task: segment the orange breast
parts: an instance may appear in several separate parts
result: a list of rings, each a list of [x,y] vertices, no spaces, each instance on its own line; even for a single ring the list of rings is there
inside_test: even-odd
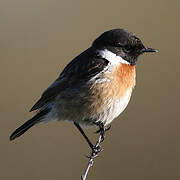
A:
[[[133,66],[126,64],[121,64],[114,68],[114,69],[110,77],[111,81],[109,89],[110,88],[111,88],[113,92],[112,93],[114,97],[120,98],[126,94],[127,90],[133,89],[135,85],[135,76],[136,78],[135,66]]]
[[[119,99],[123,97],[126,93],[128,90],[132,90],[135,85],[135,75],[136,77],[135,70],[135,66],[131,66],[126,64],[120,64],[111,71],[113,72],[108,72],[104,75],[111,80],[105,83],[100,83],[94,84],[91,88],[91,98],[89,99],[91,103],[91,108],[90,112],[98,112],[102,111],[103,108],[108,105],[110,99]]]

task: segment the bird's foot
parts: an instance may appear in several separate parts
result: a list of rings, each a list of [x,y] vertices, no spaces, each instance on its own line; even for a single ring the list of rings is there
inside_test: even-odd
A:
[[[94,158],[98,157],[100,152],[104,150],[98,145],[99,146],[94,146],[92,149],[91,155],[87,156],[86,157],[90,159],[94,159]]]
[[[111,125],[107,126],[105,126],[103,131],[105,132],[110,130],[111,129]],[[99,130],[98,129],[95,133],[97,134],[101,132],[101,131],[100,127]]]
[[[108,131],[111,127],[111,125],[107,126],[109,127],[105,126],[104,125],[102,122],[97,122],[93,124],[97,125],[99,127],[99,131],[98,129],[95,133],[100,133],[101,138],[101,142],[105,141],[104,140],[105,135],[104,135],[106,131]]]

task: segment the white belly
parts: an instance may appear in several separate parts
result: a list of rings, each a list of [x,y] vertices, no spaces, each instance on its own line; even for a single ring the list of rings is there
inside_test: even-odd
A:
[[[124,111],[128,104],[131,96],[132,90],[131,90],[127,92],[126,93],[121,99],[115,99],[115,100],[113,99],[109,100],[108,105],[103,111],[101,115],[100,121],[104,122],[106,126],[107,125],[109,124],[116,118]]]

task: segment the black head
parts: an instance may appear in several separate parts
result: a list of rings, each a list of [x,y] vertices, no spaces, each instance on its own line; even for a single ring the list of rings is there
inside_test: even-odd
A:
[[[94,41],[92,46],[97,49],[107,49],[114,53],[118,56],[122,57],[124,60],[128,61],[131,65],[135,65],[137,61],[138,56],[146,52],[157,52],[157,50],[150,48],[146,48],[143,44],[141,40],[132,33],[127,31],[128,30],[120,29],[112,29],[114,30],[107,31],[105,32],[101,35]]]

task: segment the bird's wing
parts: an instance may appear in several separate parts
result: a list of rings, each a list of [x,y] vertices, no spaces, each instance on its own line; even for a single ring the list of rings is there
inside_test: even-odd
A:
[[[100,72],[106,67],[109,62],[105,59],[101,58],[95,58],[94,54],[92,57],[91,54],[92,52],[88,49],[74,59],[67,65],[58,78],[47,90],[45,90],[41,97],[35,104],[31,109],[30,112],[38,109],[45,105],[45,104],[50,102],[54,100],[54,99],[61,91],[65,91],[67,88],[71,88],[79,83],[88,81],[90,79]]]

